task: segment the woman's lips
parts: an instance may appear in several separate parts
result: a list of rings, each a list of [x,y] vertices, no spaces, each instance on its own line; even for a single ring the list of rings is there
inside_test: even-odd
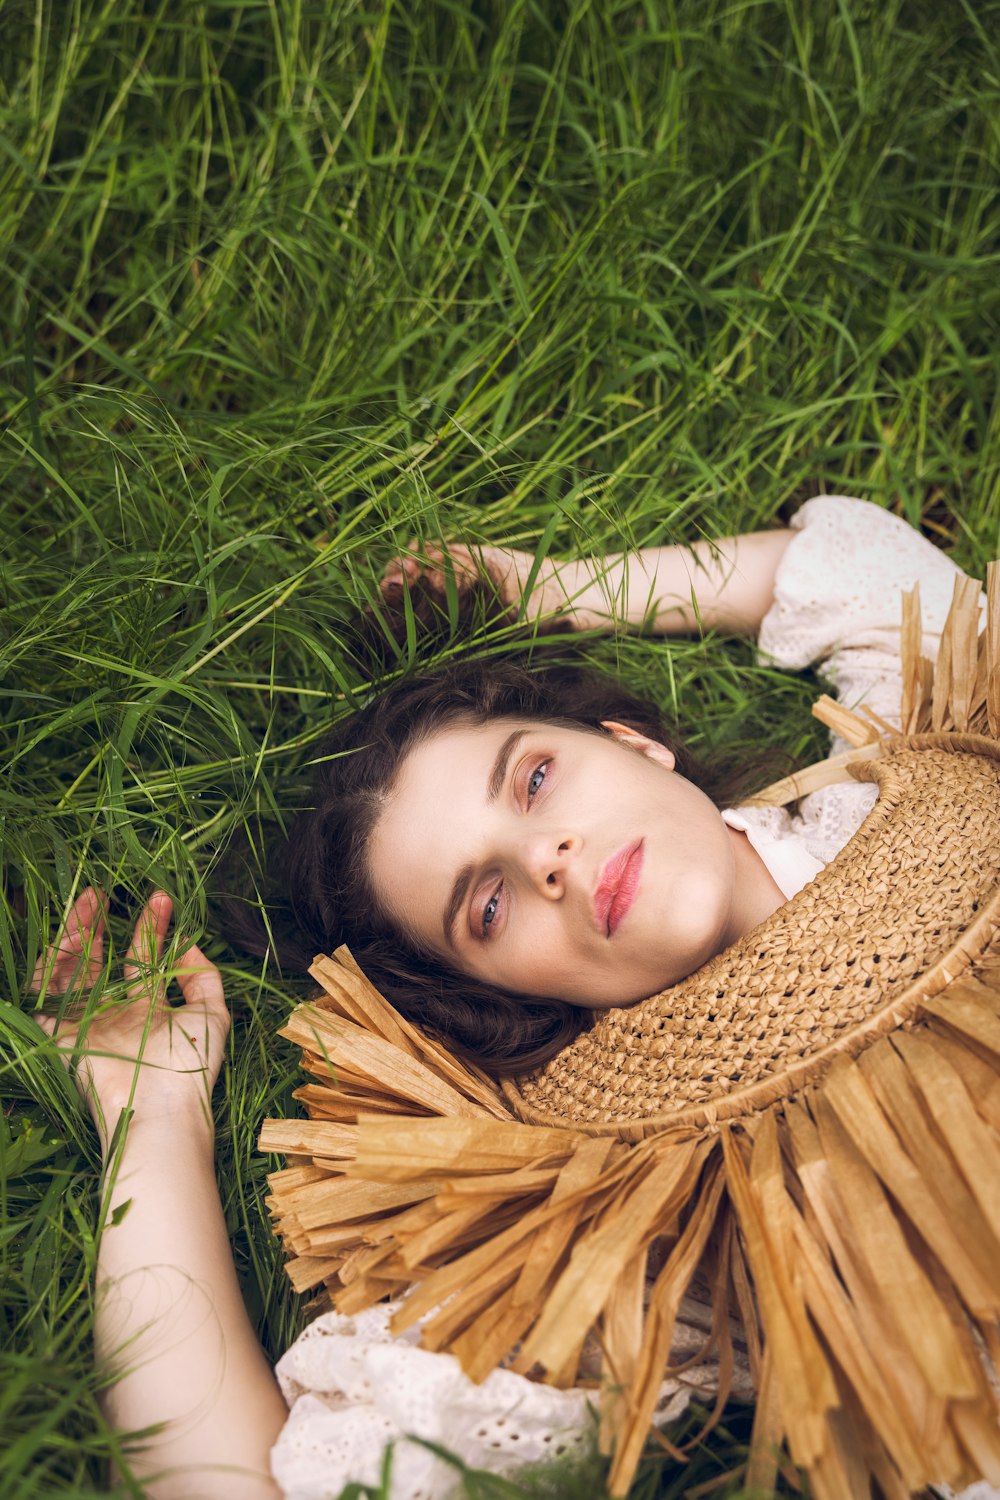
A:
[[[644,840],[640,838],[620,850],[607,861],[603,868],[593,902],[596,921],[599,928],[608,938],[612,936],[628,911],[638,890],[643,860]]]

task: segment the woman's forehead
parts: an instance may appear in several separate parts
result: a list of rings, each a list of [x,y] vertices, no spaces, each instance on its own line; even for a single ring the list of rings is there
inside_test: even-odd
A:
[[[398,794],[443,763],[450,766],[452,775],[475,771],[477,767],[486,764],[499,746],[521,740],[533,732],[548,727],[542,721],[504,716],[482,722],[459,720],[439,727],[414,744],[403,760],[394,790]]]
[[[419,777],[422,771],[449,759],[455,774],[461,769],[475,770],[476,763],[497,755],[497,748],[512,742],[542,735],[549,737],[571,735],[600,742],[609,741],[610,736],[601,729],[571,721],[512,715],[505,715],[485,720],[460,719],[437,727],[417,741],[403,758],[393,790],[395,794]]]
[[[515,730],[525,733],[567,733],[604,739],[606,735],[600,728],[557,717],[543,718],[526,715],[507,714],[487,719],[459,718],[432,728],[416,742],[411,753],[424,745],[435,742],[462,739],[471,744],[488,742],[504,737]]]

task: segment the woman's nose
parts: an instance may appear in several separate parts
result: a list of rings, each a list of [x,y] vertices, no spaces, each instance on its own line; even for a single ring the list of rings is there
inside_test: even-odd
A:
[[[575,840],[572,836],[559,837],[538,834],[534,837],[527,852],[526,860],[529,877],[540,893],[551,899],[561,899],[565,891],[566,876],[575,848]]]

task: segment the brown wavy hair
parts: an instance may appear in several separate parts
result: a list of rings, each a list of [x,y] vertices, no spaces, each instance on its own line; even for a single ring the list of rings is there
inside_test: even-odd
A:
[[[310,804],[266,853],[265,906],[234,893],[223,902],[222,926],[229,941],[261,956],[270,953],[284,973],[305,972],[315,956],[346,943],[365,973],[400,1013],[446,1042],[452,1049],[494,1075],[513,1075],[542,1065],[592,1022],[593,1013],[562,1001],[511,992],[455,970],[420,949],[399,929],[376,894],[368,867],[368,842],[407,753],[428,737],[454,724],[480,724],[502,716],[593,729],[612,718],[670,745],[677,759],[677,769],[722,807],[736,801],[761,782],[758,763],[735,768],[694,760],[653,705],[632,695],[613,678],[566,666],[531,670],[509,663],[470,662],[402,681],[338,724],[319,749]],[[249,864],[235,887],[252,885]]]

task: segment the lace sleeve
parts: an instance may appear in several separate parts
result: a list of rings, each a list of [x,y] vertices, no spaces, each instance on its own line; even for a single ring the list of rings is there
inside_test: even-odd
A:
[[[391,1491],[393,1500],[438,1500],[452,1493],[457,1472],[428,1449],[406,1438],[407,1433],[443,1445],[471,1466],[499,1473],[585,1448],[591,1428],[589,1391],[562,1391],[537,1384],[505,1370],[496,1370],[478,1387],[465,1376],[455,1358],[418,1349],[416,1330],[396,1338],[388,1328],[395,1305],[382,1304],[351,1319],[331,1312],[315,1319],[277,1365],[277,1375],[291,1413],[272,1453],[272,1470],[287,1500],[327,1500],[351,1480],[377,1486],[387,1445],[394,1442]]]
[[[951,601],[955,578],[960,570],[940,550],[901,519],[869,502],[829,495],[806,502],[791,521],[798,534],[788,546],[776,575],[774,603],[762,622],[758,647],[762,659],[791,670],[814,666],[831,682],[844,706],[856,707],[863,703],[897,726],[901,685],[899,651],[902,592],[920,582],[924,654],[934,658]]]

